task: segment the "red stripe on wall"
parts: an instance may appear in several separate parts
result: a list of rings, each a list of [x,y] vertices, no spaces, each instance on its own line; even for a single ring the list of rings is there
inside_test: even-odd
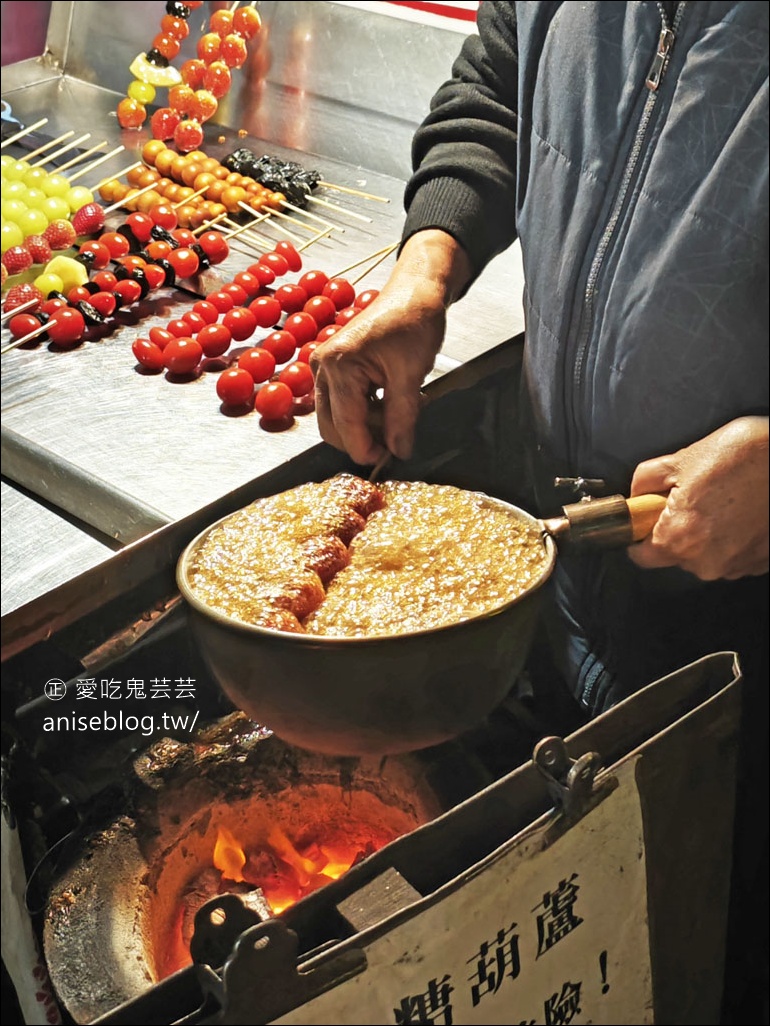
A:
[[[476,22],[477,10],[461,7],[449,3],[412,1],[406,2],[397,2],[397,0],[391,0],[394,6],[406,7],[432,14],[463,21]]]

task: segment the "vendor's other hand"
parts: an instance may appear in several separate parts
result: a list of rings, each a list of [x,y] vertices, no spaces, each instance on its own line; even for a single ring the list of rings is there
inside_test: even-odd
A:
[[[472,276],[467,254],[452,237],[438,230],[425,230],[409,238],[388,281],[374,301],[312,354],[311,365],[315,374],[316,408],[320,433],[327,442],[346,451],[356,463],[374,465],[388,451],[403,459],[411,454],[416,420],[421,406],[421,389],[444,339],[447,308]],[[371,396],[382,389],[381,422],[376,431],[370,419]]]
[[[668,494],[667,504],[650,536],[628,550],[631,559],[640,567],[651,568],[677,566],[704,580],[731,579],[762,574],[768,572],[768,417],[747,416],[734,420],[701,440],[672,454],[645,461],[637,467],[631,485],[631,495],[650,493]]]

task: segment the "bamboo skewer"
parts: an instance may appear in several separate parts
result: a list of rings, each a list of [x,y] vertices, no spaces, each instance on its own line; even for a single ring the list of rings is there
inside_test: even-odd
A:
[[[106,141],[101,142],[73,158],[56,169],[56,173],[59,174],[78,163],[86,159],[95,153],[100,151],[103,147],[107,145]]]
[[[31,307],[38,305],[39,300],[33,298],[22,304],[12,309],[2,313],[2,321],[5,322],[6,320],[10,319],[18,313],[23,313]]]
[[[245,232],[255,224],[265,220],[270,215],[266,214],[261,214],[255,220],[224,234],[223,237],[228,240],[237,236]]]
[[[47,323],[41,325],[26,335],[9,343],[0,350],[0,355],[3,355],[9,351],[16,348],[46,332],[47,328]]]
[[[302,252],[314,243],[329,235],[333,229],[328,227],[327,229],[320,231],[315,237],[308,241],[303,244],[302,246],[298,247],[298,251]]]
[[[288,237],[300,243],[305,241],[287,228],[277,225],[272,225],[276,230],[280,230]],[[246,203],[241,201],[238,205],[245,210],[253,215],[257,215],[259,212]],[[274,214],[275,210],[270,212]]]
[[[206,185],[189,196],[171,205],[173,210],[176,210],[182,206],[189,203],[193,199],[201,195],[208,190],[210,186]]]
[[[372,194],[362,191],[321,180],[320,179],[317,184],[326,188],[337,191],[384,203],[391,203],[390,199]]]
[[[381,263],[398,247],[399,243],[395,243],[386,250],[370,267],[355,278],[350,281],[350,285],[354,286],[364,277],[377,267]]]
[[[55,160],[60,156],[89,139],[92,133],[86,133],[64,146],[50,154],[44,159],[32,165],[33,168],[41,167]]]
[[[243,236],[238,241],[248,244],[252,244],[254,247],[267,252],[272,250],[275,246],[275,241],[256,232],[251,232]],[[238,226],[236,222],[229,218],[225,218],[224,223],[228,225]],[[269,218],[270,214],[265,216]]]
[[[129,172],[143,165],[143,161],[139,160],[125,168],[100,180],[93,188],[92,191],[96,191],[109,182],[118,179]]]
[[[392,243],[350,264],[341,270],[336,272],[335,277],[340,277],[355,268],[381,255],[383,259],[392,252],[400,243]]]
[[[103,213],[106,215],[118,209],[123,208],[128,209],[127,204],[132,202],[140,196],[154,188],[156,183],[153,182],[129,196],[128,194],[118,201],[105,208]]]
[[[294,212],[303,214],[307,217],[322,224],[332,230],[343,231],[345,230],[331,222],[294,205],[287,201],[284,201],[281,205],[286,208],[293,210]]]
[[[4,140],[0,145],[0,149],[2,149],[16,141],[33,132],[37,129],[47,124],[49,118],[45,117],[32,125],[22,129]]]
[[[82,176],[88,174],[97,167],[109,160],[125,149],[124,145],[120,145],[102,156],[90,164],[85,168],[76,172],[76,174],[69,176],[70,183],[76,180]]]
[[[316,234],[316,230],[310,225],[305,222],[303,222],[299,219],[286,214],[283,211],[273,210],[272,214],[282,220],[286,220],[309,231],[313,234]]]
[[[192,234],[197,236],[200,233],[202,233],[209,229],[213,230],[213,226],[227,218],[227,213],[222,213],[213,218],[206,221],[192,231]]]
[[[36,157],[50,149],[60,144],[74,135],[74,130],[70,130],[58,137],[39,147],[35,150],[27,154],[24,159],[28,161],[35,159]]]
[[[317,204],[347,216],[369,223],[373,223],[373,219],[367,216],[321,199],[308,195],[307,200],[308,202]]]

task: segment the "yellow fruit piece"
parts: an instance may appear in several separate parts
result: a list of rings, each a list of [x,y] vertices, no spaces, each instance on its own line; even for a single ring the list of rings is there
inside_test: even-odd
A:
[[[63,284],[62,292],[67,293],[71,288],[84,285],[89,279],[88,271],[84,264],[73,258],[59,255],[54,257],[46,266],[44,273],[58,276]]]
[[[132,63],[129,70],[134,77],[141,82],[148,83],[156,87],[169,87],[181,83],[182,79],[179,71],[171,66],[164,68],[158,67],[152,64],[146,59],[146,55],[143,53],[138,55]]]

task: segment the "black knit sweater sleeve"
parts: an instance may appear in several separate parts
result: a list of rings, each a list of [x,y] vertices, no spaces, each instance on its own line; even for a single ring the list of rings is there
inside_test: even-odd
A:
[[[478,34],[467,39],[452,69],[453,77],[441,86],[433,98],[430,113],[415,134],[412,151],[414,173],[406,187],[405,204],[407,211],[403,240],[425,228],[441,228],[457,239],[469,254],[476,275],[492,257],[506,248],[515,239],[515,201],[517,122],[517,59],[515,3],[483,1],[478,14]]]

